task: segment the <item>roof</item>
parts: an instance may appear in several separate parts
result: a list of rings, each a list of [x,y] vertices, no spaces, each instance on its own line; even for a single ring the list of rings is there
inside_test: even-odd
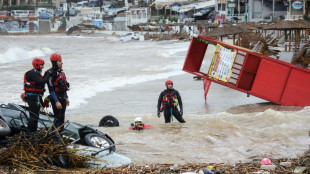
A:
[[[184,5],[180,7],[181,9],[177,12],[186,12],[194,9],[198,9],[207,8],[214,7],[216,4],[215,0],[208,0],[210,1],[196,2],[186,5]]]
[[[213,37],[222,36],[238,34],[246,32],[247,30],[241,27],[235,26],[220,26],[210,31],[205,34],[208,37]]]
[[[175,2],[155,2],[157,1],[153,2],[150,6],[151,7],[156,5],[154,4],[162,4],[164,6],[169,6],[173,4],[175,4]]]
[[[284,30],[301,29],[305,29],[310,28],[310,26],[307,26],[305,25],[301,22],[290,20],[283,20],[279,21],[264,28],[262,29],[265,30]]]
[[[187,12],[191,10],[193,10],[193,8],[183,8],[185,9],[181,9],[177,12]],[[182,8],[182,7],[181,6],[181,8]]]

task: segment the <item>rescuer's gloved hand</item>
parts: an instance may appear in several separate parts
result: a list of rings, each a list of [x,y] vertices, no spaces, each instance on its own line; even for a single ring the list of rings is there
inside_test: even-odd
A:
[[[48,107],[49,107],[49,103],[51,98],[50,99],[50,95],[49,95],[45,97],[43,102],[43,106]]]
[[[158,118],[160,118],[160,111],[158,109],[157,114]]]

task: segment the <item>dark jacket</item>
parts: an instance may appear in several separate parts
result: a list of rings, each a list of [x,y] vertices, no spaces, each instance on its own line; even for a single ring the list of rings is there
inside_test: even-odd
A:
[[[163,101],[162,101],[164,96],[168,93],[173,93],[177,97],[179,105],[181,111],[183,111],[183,106],[181,97],[178,91],[174,89],[167,89],[163,91],[162,91],[159,96],[158,101],[157,107],[157,111],[160,111],[160,107],[161,107]]]

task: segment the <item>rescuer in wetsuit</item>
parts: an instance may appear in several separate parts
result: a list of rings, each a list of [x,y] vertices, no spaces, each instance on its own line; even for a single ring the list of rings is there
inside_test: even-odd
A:
[[[171,80],[167,80],[165,83],[167,89],[161,92],[158,99],[157,109],[157,113],[158,117],[160,117],[161,105],[164,112],[165,122],[166,123],[170,123],[172,119],[172,115],[181,123],[185,123],[185,121],[182,116],[183,114],[183,106],[181,97],[178,91],[174,89],[173,88],[173,83]],[[180,112],[177,107],[179,104],[180,110]]]
[[[38,123],[38,119],[40,111],[40,104],[42,104],[42,97],[45,90],[44,87],[50,76],[47,72],[44,78],[42,77],[41,73],[44,66],[44,60],[40,58],[34,58],[32,62],[32,64],[34,68],[26,72],[24,76],[24,90],[26,94],[25,99],[28,104],[29,107],[30,117],[28,121],[28,131],[31,132],[35,132],[37,131]]]
[[[69,106],[70,103],[68,97],[67,92],[69,89],[69,84],[66,79],[66,77],[62,69],[62,57],[57,53],[55,53],[51,55],[50,59],[52,63],[52,68],[46,71],[47,74],[51,74],[51,75],[47,84],[48,84],[49,93],[50,93],[52,107],[54,115],[54,124],[56,128],[61,126],[64,122],[65,116],[66,106]]]

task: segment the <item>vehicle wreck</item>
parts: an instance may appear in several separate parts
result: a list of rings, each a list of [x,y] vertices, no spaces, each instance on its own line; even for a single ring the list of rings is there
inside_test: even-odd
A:
[[[39,161],[44,163],[42,164],[48,163],[60,167],[75,167],[75,165],[92,168],[111,167],[118,167],[132,162],[131,159],[115,152],[116,148],[113,139],[108,135],[96,129],[78,123],[67,121],[63,126],[63,130],[58,132],[58,129],[53,128],[53,115],[51,114],[41,112],[39,116],[38,133],[30,133],[26,131],[28,119],[29,119],[29,112],[26,107],[10,103],[6,105],[2,104],[0,107],[0,145],[2,148],[0,151],[1,156],[0,163],[2,163],[5,158],[14,159],[14,157],[26,156],[26,162],[22,164],[32,169]],[[39,166],[34,169],[39,169],[43,166]],[[30,164],[37,160],[35,164]],[[17,150],[13,148],[22,148]],[[16,155],[16,153],[21,153],[20,155]],[[19,151],[26,151],[22,153]]]

